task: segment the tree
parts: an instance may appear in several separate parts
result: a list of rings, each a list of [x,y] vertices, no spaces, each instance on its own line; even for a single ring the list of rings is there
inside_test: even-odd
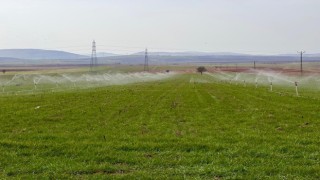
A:
[[[197,72],[200,72],[202,76],[203,71],[204,72],[207,71],[205,67],[203,66],[201,66],[197,68]]]
[[[7,73],[6,72],[6,70],[2,70],[3,74]]]

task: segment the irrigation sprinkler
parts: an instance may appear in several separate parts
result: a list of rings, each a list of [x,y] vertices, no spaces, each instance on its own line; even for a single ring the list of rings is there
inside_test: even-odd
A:
[[[295,82],[296,95],[299,96],[298,89],[298,82]]]
[[[258,88],[258,82],[256,80],[255,84],[255,88]]]
[[[46,90],[52,89],[54,92],[61,88],[78,88],[82,89],[83,88],[107,85],[123,84],[137,82],[143,82],[156,80],[166,78],[171,76],[175,73],[157,74],[140,73],[116,74],[112,74],[110,73],[103,76],[98,74],[77,76],[69,76],[62,74],[60,77],[41,75],[26,76],[16,75],[11,79],[7,81],[3,81],[1,78],[0,85],[0,94],[14,94],[14,92],[19,90],[18,87],[20,87],[26,83],[30,89],[25,91],[19,91],[18,94],[27,92],[31,94],[35,94],[40,90],[41,92],[43,88],[47,89],[45,85],[49,84],[52,87]],[[198,82],[193,78],[191,78],[190,83],[196,84]],[[220,81],[224,83],[228,83],[228,79]],[[17,86],[17,88],[10,90],[13,85]],[[42,87],[42,80],[44,85]],[[32,82],[34,87],[32,89]],[[38,84],[39,86],[40,89],[38,89]],[[24,82],[19,82],[22,80]],[[63,86],[66,85],[66,87]]]
[[[232,79],[231,80],[230,78],[229,83],[232,84]]]
[[[271,80],[270,85],[270,90],[272,93],[273,89],[273,85]]]
[[[39,77],[41,78],[35,78],[33,79],[34,85],[34,90],[37,90],[37,84],[41,82],[39,81],[41,81],[43,77]]]
[[[243,80],[244,84],[244,87],[246,87],[246,82],[247,81]]]

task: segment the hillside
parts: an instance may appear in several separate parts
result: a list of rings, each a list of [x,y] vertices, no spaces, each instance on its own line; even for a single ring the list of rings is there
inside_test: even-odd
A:
[[[36,60],[39,59],[43,60],[50,59],[50,60],[55,59],[80,59],[89,57],[72,53],[63,51],[52,50],[34,49],[0,49],[0,57],[4,57],[20,59],[32,59]]]
[[[277,63],[296,62],[300,62],[300,56],[297,54],[264,55],[257,55],[243,54],[228,52],[224,53],[224,52],[211,53],[207,52],[149,52],[149,60],[150,64],[180,64],[191,63],[195,64],[200,63],[251,63],[254,61],[261,63]],[[22,64],[27,65],[54,64],[72,64],[77,65],[90,63],[90,55],[81,55],[63,51],[32,49],[2,49],[0,52],[0,65],[5,65]],[[140,52],[129,55],[120,55],[104,52],[97,52],[98,60],[99,64],[144,64],[144,52]],[[320,60],[320,54],[304,54],[304,62],[312,62]],[[49,61],[42,61],[44,60],[51,60]]]

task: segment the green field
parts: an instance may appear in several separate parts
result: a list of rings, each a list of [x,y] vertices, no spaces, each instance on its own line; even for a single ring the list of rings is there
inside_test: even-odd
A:
[[[209,75],[189,74],[180,74],[166,80],[84,89],[77,89],[58,92],[45,92],[28,95],[0,95],[0,179],[14,178],[23,179],[142,179],[320,179],[320,115],[319,111],[320,103],[319,95],[314,91],[301,92],[301,97],[296,97],[293,89],[275,87],[274,92],[269,92],[267,85],[256,88],[251,83],[246,86],[224,83]]]

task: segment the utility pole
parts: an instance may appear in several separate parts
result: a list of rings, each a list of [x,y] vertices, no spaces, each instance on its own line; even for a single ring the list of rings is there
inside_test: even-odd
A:
[[[302,66],[303,58],[303,54],[307,52],[303,51],[300,51],[300,53],[298,50],[298,52],[300,55],[300,71],[302,76],[303,70],[303,64]]]
[[[144,71],[149,71],[148,61],[149,61],[148,55],[148,51],[149,50],[145,49],[145,58],[144,67]]]
[[[90,71],[93,72],[95,67],[97,66],[97,62],[96,49],[96,43],[94,40],[92,43],[92,51],[91,58],[90,67]]]

